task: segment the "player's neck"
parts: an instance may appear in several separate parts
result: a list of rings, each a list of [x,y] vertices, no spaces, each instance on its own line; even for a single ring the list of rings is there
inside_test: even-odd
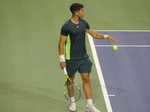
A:
[[[78,24],[79,22],[79,20],[80,18],[74,15],[74,17],[73,15],[71,19],[70,19],[74,24]]]

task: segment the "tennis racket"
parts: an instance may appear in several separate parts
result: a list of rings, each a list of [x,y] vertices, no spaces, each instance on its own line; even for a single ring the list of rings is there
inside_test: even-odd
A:
[[[69,78],[68,73],[67,75],[66,67],[64,67],[64,72],[66,79],[65,85],[64,85],[63,89],[63,93],[66,99],[66,100],[71,102],[70,97],[74,97],[76,103],[80,98],[81,96],[81,90],[79,86]]]

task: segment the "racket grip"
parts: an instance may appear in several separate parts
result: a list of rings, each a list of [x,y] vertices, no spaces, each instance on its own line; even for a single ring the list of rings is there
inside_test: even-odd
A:
[[[63,70],[65,74],[66,75],[67,75],[67,71],[65,66]]]

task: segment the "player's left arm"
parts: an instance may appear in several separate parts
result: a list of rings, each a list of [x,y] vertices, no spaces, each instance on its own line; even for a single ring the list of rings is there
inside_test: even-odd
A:
[[[106,39],[110,42],[113,41],[115,43],[119,42],[114,38],[108,35],[104,35],[96,32],[92,29],[90,28],[91,29],[87,30],[87,33],[91,35],[93,37],[99,39],[103,39],[108,38]]]

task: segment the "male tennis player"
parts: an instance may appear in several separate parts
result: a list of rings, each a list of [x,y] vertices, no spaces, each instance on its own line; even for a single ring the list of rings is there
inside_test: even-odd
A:
[[[85,94],[87,102],[86,109],[87,112],[100,112],[93,104],[92,99],[92,95],[90,83],[90,75],[92,63],[89,59],[89,57],[86,51],[85,38],[85,34],[86,32],[92,36],[93,37],[99,39],[106,39],[110,42],[112,41],[117,44],[117,40],[112,37],[108,35],[106,35],[100,34],[92,30],[89,25],[85,20],[81,19],[82,18],[84,17],[84,7],[82,4],[78,3],[74,3],[70,6],[70,10],[72,13],[72,17],[67,21],[65,23],[62,27],[61,30],[60,38],[58,48],[59,48],[60,62],[60,66],[63,70],[64,67],[66,67],[68,74],[71,80],[73,80],[75,77],[75,73],[78,71],[80,73],[83,83],[83,87]],[[69,109],[71,111],[75,111],[76,109],[76,103],[74,99],[74,97],[72,97],[70,98],[71,102]],[[65,45],[65,49],[64,51],[64,47]]]

